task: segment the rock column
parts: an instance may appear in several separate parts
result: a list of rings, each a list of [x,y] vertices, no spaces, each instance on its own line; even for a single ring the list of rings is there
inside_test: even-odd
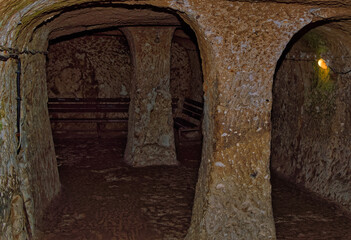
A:
[[[131,100],[129,110],[128,137],[127,144],[124,156],[126,162],[133,166],[139,167],[153,165],[177,165],[174,139],[172,111],[170,87],[170,52],[171,42],[175,28],[173,27],[127,27],[122,29],[128,40],[131,51],[134,66],[130,96]]]

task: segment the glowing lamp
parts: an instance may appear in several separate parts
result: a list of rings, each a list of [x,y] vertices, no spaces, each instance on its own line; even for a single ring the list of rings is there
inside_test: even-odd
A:
[[[318,63],[319,67],[320,67],[325,70],[329,69],[328,68],[328,67],[324,59],[322,59],[322,58],[318,60]]]

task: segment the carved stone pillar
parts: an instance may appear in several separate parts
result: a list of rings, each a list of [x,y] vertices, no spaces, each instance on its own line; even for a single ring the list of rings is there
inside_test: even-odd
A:
[[[173,27],[127,27],[122,29],[128,40],[131,51],[134,66],[130,96],[131,100],[129,110],[128,135],[127,145],[124,156],[126,162],[133,166],[166,165],[177,165],[174,139],[172,111],[170,87],[170,52],[171,42],[175,28]]]

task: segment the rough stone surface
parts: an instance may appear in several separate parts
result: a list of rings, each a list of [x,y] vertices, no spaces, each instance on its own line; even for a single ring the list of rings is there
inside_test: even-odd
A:
[[[3,142],[1,146],[1,208],[3,212],[2,221],[2,234],[5,239],[24,239],[36,231],[36,225],[41,218],[42,212],[49,203],[52,198],[58,193],[60,185],[58,175],[46,105],[45,101],[40,101],[40,99],[47,99],[45,71],[38,71],[39,66],[45,65],[45,56],[26,56],[20,55],[22,66],[21,71],[27,74],[21,74],[21,95],[22,99],[21,122],[21,134],[20,141],[16,141],[16,117],[15,113],[16,109],[16,74],[13,73],[17,69],[17,65],[11,59],[2,66],[6,67],[11,63],[13,70],[6,71],[7,75],[4,79],[4,83],[9,85],[3,88],[4,94],[2,100],[2,134],[1,138]],[[12,91],[5,91],[5,89],[11,89]],[[17,154],[17,149],[20,149],[19,154]]]
[[[16,78],[15,70],[16,68],[16,62],[12,60],[5,62],[0,62],[0,73],[1,77],[0,86],[0,94],[1,98],[0,103],[0,158],[0,207],[1,211],[0,220],[1,224],[0,228],[1,232],[0,236],[4,238],[8,236],[12,236],[12,228],[10,220],[11,202],[13,197],[19,190],[19,177],[17,174],[18,165],[15,154],[17,146],[16,137],[13,130],[16,128],[16,122],[12,120],[16,118],[16,109],[11,107],[16,104],[16,94],[15,89],[12,85],[16,83],[12,80]]]
[[[129,97],[132,73],[132,68],[128,43],[123,34],[118,30],[87,34],[74,38],[60,38],[52,41],[48,48],[47,77],[49,98],[106,98]],[[188,97],[202,102],[203,91],[202,90],[202,76],[199,56],[199,52],[190,37],[181,30],[177,30],[172,38],[171,57],[170,84],[170,90],[172,98],[179,99],[178,106],[174,115],[181,115],[181,108],[184,98]],[[89,136],[101,129],[118,130],[122,130],[126,129],[126,123],[99,123],[97,127],[97,123],[59,123],[55,122],[50,124],[56,136],[63,131],[65,137]],[[74,117],[78,118],[83,117],[128,117],[127,113],[55,113],[50,116],[61,118]],[[73,133],[67,135],[67,130]]]
[[[171,42],[175,28],[171,27],[131,27],[122,29],[128,39],[132,55],[133,63],[133,77],[130,96],[131,100],[129,110],[128,133],[128,139],[124,157],[126,162],[134,166],[163,165],[177,165],[173,129],[172,106],[171,107],[172,97],[170,91],[170,56]]]
[[[50,38],[53,39],[59,37],[86,30],[100,29],[119,26],[148,25],[155,26],[153,25],[179,26],[180,23],[176,15],[161,11],[152,11],[152,9],[142,8],[133,9],[109,7],[98,7],[94,8],[88,7],[82,7],[82,9],[67,12],[60,15],[50,27],[51,29]]]
[[[271,195],[269,166],[270,150],[270,119],[273,75],[278,60],[291,37],[299,30],[310,23],[320,20],[340,20],[351,16],[349,9],[351,2],[338,0],[332,2],[327,0],[289,1],[225,1],[197,0],[183,1],[154,0],[150,1],[126,1],[122,4],[129,5],[131,10],[135,4],[173,10],[195,31],[199,46],[203,69],[205,110],[203,128],[203,152],[196,192],[191,226],[185,239],[275,239],[275,233],[271,203]],[[35,104],[40,103],[40,107],[28,105],[27,109],[33,121],[24,120],[24,132],[28,132],[27,153],[25,162],[36,162],[25,167],[17,167],[19,160],[16,154],[14,95],[15,87],[13,83],[15,67],[11,60],[5,63],[1,62],[0,103],[5,112],[4,127],[1,131],[1,137],[4,143],[1,147],[1,181],[0,187],[7,195],[1,199],[5,210],[0,213],[2,221],[2,230],[0,234],[6,239],[13,239],[11,223],[8,219],[9,205],[20,185],[14,180],[24,176],[19,169],[26,169],[28,176],[34,176],[35,181],[28,181],[28,189],[33,189],[33,205],[26,204],[26,211],[31,218],[30,225],[34,229],[33,222],[39,220],[40,216],[32,213],[41,212],[56,190],[41,186],[36,181],[39,172],[43,171],[39,163],[50,165],[42,159],[50,159],[55,155],[51,146],[49,125],[45,111],[46,99],[38,89],[45,85],[45,60],[43,56],[39,61],[28,62],[32,70],[37,69],[38,76],[32,71],[25,72],[26,92],[35,89]],[[57,0],[15,0],[11,1],[0,1],[0,11],[2,18],[0,24],[0,47],[4,55],[3,47],[31,51],[23,54],[30,56],[38,51],[46,51],[51,30],[59,28],[60,23],[55,26],[55,20],[65,12],[73,12],[80,7],[94,8],[108,6],[121,7],[113,2],[103,3],[99,0],[89,1],[90,5],[84,5],[88,0],[61,1]],[[78,31],[119,25],[119,21],[109,22],[109,15],[99,15],[99,22],[90,17],[84,22],[67,22]],[[57,182],[58,175],[52,172],[39,179],[46,183]],[[12,165],[13,175],[10,170]]]
[[[19,239],[24,240],[29,238],[27,226],[28,224],[26,217],[26,214],[24,210],[24,203],[22,197],[18,195],[16,195],[12,198],[11,205],[11,215],[12,235],[13,235],[15,239]]]
[[[67,98],[71,97],[84,98],[93,98],[98,97],[102,98],[125,97],[129,96],[132,73],[132,68],[128,43],[124,36],[119,30],[114,31],[104,32],[89,35],[89,34],[71,39],[65,39],[53,41],[49,46],[48,51],[47,73],[48,91],[48,98]],[[177,30],[172,40],[171,53],[170,87],[172,98],[180,98],[189,97],[202,102],[203,91],[202,90],[202,76],[199,53],[195,45],[183,31]]]
[[[127,41],[121,32],[117,31],[112,31],[100,33],[84,35],[77,38],[57,40],[52,42],[49,46],[47,68],[48,96],[52,98],[106,98],[129,97],[132,69],[129,49]],[[68,123],[52,122],[51,124],[54,134],[69,137],[75,137],[79,136],[88,137],[95,134],[99,134],[100,129],[119,130],[126,129],[127,123]],[[78,118],[101,118],[128,117],[126,113],[51,113],[49,116],[67,118],[71,117]],[[66,134],[70,132],[73,134]]]
[[[131,77],[131,69],[130,54],[127,41],[120,32],[116,31],[111,33],[90,35],[75,38],[50,44],[48,58],[47,67],[48,97],[77,98],[109,98],[129,96]]]
[[[300,38],[286,56],[277,72],[273,91],[272,134],[272,169],[286,179],[341,205],[346,210],[351,211],[351,164],[350,160],[351,152],[351,89],[350,74],[340,74],[336,73],[351,70],[351,66],[346,59],[350,58],[349,22],[336,24],[329,24],[313,29]],[[318,66],[318,61],[321,57],[325,58],[332,69],[324,70]],[[343,39],[342,43],[338,39]]]
[[[33,231],[35,231],[35,226],[42,215],[43,211],[55,195],[59,192],[60,188],[56,159],[53,142],[51,134],[50,122],[48,116],[47,103],[47,92],[45,71],[45,56],[41,55],[29,56],[22,56],[22,71],[26,73],[22,78],[22,132],[21,136],[22,146],[18,161],[20,167],[19,176],[21,176],[21,189],[30,225]]]

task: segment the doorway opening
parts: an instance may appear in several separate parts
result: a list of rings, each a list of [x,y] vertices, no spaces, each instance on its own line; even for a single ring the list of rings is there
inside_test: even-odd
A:
[[[172,13],[151,9],[126,9],[114,8],[104,14],[120,15],[121,24],[85,31],[72,32],[76,27],[74,23],[71,29],[59,28],[52,32],[48,50],[47,67],[48,105],[62,189],[61,197],[49,207],[45,223],[42,229],[48,239],[85,237],[89,238],[116,239],[184,239],[190,224],[198,169],[201,159],[202,137],[201,131],[203,98],[201,64],[195,34]],[[124,157],[128,135],[131,110],[130,105],[133,89],[132,83],[135,72],[131,48],[122,28],[146,26],[158,27],[175,27],[170,52],[170,93],[172,97],[172,117],[174,124],[174,135],[181,137],[176,139],[177,158],[178,166],[152,166],[135,168],[125,163]],[[61,15],[51,23],[79,20],[76,10]],[[99,13],[89,9],[84,9],[86,17]],[[182,119],[184,125],[176,126],[176,119]]]
[[[273,87],[272,130],[271,159],[273,209],[277,232],[277,238],[294,237],[298,238],[321,239],[327,236],[331,238],[342,238],[350,234],[351,221],[347,216],[351,211],[350,186],[350,172],[351,168],[349,159],[350,153],[351,133],[350,90],[351,66],[349,60],[351,51],[350,38],[350,21],[338,21],[336,22],[320,22],[309,25],[296,34],[287,47],[277,65]]]

